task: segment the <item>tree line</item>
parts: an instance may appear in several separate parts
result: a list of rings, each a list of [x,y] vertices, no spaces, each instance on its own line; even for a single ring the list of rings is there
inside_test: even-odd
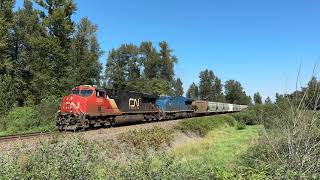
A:
[[[210,70],[206,69],[206,70],[200,72],[199,78],[200,80],[198,86],[197,84],[193,82],[190,86],[187,92],[187,97],[194,99],[206,100],[220,102],[226,102],[236,104],[241,104],[248,105],[252,104],[252,100],[250,96],[247,95],[242,86],[241,83],[235,80],[229,80],[225,82],[225,85],[223,85],[221,79],[214,74],[212,70]]]
[[[165,41],[159,42],[159,52],[157,49],[151,42],[146,41],[137,46],[133,44],[124,44],[116,49],[112,49],[109,53],[106,65],[106,71],[105,73],[106,77],[105,86],[111,88],[120,89],[124,89],[132,91],[138,91],[148,93],[182,96],[184,94],[181,79],[179,78],[175,79],[174,67],[178,60],[178,59],[173,53],[172,49],[170,49],[169,44]]]
[[[15,1],[9,0],[0,0],[0,84],[1,112],[8,110],[16,103],[20,106],[37,104],[43,99],[49,96],[62,96],[73,86],[81,83],[90,84],[95,84],[100,82],[101,78],[100,74],[102,67],[98,59],[102,56],[102,51],[97,40],[97,26],[92,23],[88,18],[82,18],[79,22],[75,22],[70,18],[76,12],[76,5],[70,0],[36,0],[38,1],[25,0],[22,8],[15,11],[13,10]]]
[[[284,94],[276,93],[276,102],[274,103],[283,105],[285,104],[289,106],[303,107],[310,110],[319,110],[320,108],[320,81],[314,76],[312,76],[312,77],[306,86],[301,88],[300,90],[297,90],[290,94]]]
[[[21,8],[14,10],[15,0],[0,0],[0,109],[0,114],[4,114],[15,106],[30,106],[39,104],[42,100],[51,97],[61,97],[69,93],[71,88],[81,84],[93,84],[108,88],[114,88],[163,95],[175,95],[180,96],[184,94],[183,84],[181,79],[175,76],[174,68],[178,60],[169,44],[165,41],[154,44],[149,41],[142,42],[138,45],[132,44],[124,44],[117,48],[112,49],[108,54],[104,73],[103,66],[99,60],[104,52],[100,47],[97,36],[98,27],[85,17],[76,22],[72,18],[77,9],[73,0],[25,0]],[[225,83],[225,93],[220,79],[211,71],[207,70],[200,73],[200,85],[193,83],[188,92],[188,96],[193,98],[244,104],[251,104],[251,99],[245,93],[240,83],[232,80]]]

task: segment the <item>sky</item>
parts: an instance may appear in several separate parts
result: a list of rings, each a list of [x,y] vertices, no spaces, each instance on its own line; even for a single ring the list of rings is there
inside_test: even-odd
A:
[[[108,53],[112,48],[116,48],[125,43],[131,43],[138,44],[142,41],[151,41],[155,44],[163,40],[167,41],[178,59],[178,63],[175,67],[176,77],[180,77],[184,84],[185,92],[192,82],[199,82],[199,72],[207,68],[213,70],[216,75],[224,81],[234,79],[241,82],[246,92],[251,96],[256,92],[260,92],[264,98],[270,96],[274,99],[275,92],[288,93],[293,91],[298,87],[304,86],[311,77],[315,66],[319,66],[320,60],[320,0],[207,0],[89,0],[75,0],[77,11],[73,18],[77,22],[83,17],[87,17],[94,23],[98,25],[98,39],[105,53],[100,62],[105,63]],[[17,0],[17,7],[21,7],[23,0]],[[320,72],[316,70],[316,76]]]

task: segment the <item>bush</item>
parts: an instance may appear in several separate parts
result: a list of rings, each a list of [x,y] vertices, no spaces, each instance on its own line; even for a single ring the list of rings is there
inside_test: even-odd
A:
[[[158,127],[155,127],[151,129],[136,130],[132,130],[128,132],[120,134],[118,138],[119,138],[120,143],[126,144],[130,148],[137,152],[139,152],[135,150],[145,150],[149,148],[150,148],[154,150],[160,150],[161,147],[165,145],[169,146],[172,141],[174,137],[173,134],[173,130],[169,129],[166,129]]]
[[[52,144],[48,141],[44,141],[34,149],[23,150],[17,149],[13,152],[9,153],[0,152],[0,175],[1,179],[46,179],[50,176],[50,179],[217,179],[216,173],[215,169],[197,161],[190,163],[177,161],[176,157],[172,154],[161,151],[144,151],[123,161],[123,159],[118,160],[108,158],[99,148],[97,142],[91,142],[78,138],[72,139],[69,141],[62,141]],[[151,135],[159,134],[159,132],[153,133],[157,131],[165,132],[162,130],[158,129],[150,131]],[[129,133],[127,137],[133,137]],[[119,157],[124,154],[118,154]]]
[[[319,171],[320,165],[320,119],[320,113],[317,111],[310,111],[302,106],[295,107],[294,105],[289,109],[274,109],[265,120],[263,123],[265,130],[263,135],[256,146],[252,148],[244,158],[245,160],[244,166],[253,169],[253,172],[265,172],[271,179],[319,179],[320,175]]]
[[[238,122],[245,123],[243,124],[249,125],[253,125],[262,124],[266,122],[274,112],[276,108],[274,105],[254,105],[256,106],[251,106],[247,109],[243,111],[236,113],[232,113],[231,116],[233,116],[236,120]]]
[[[6,154],[0,152],[0,175],[1,179],[72,179],[94,179],[96,173],[95,169],[99,166],[101,161],[95,148],[94,144],[79,139],[67,142],[62,142],[55,144],[51,144],[47,142],[43,142],[35,149],[24,151],[18,149],[15,152]]]
[[[44,124],[49,124],[56,121],[55,120],[56,114],[59,109],[60,102],[60,98],[53,96],[46,98],[42,100],[40,104],[36,106],[37,111],[38,115],[38,119],[40,119],[43,125]]]
[[[185,133],[194,133],[202,137],[204,136],[210,131],[219,127],[227,125],[234,126],[236,122],[235,123],[235,119],[231,116],[227,115],[221,115],[217,116],[212,116],[206,117],[194,118],[179,122],[176,128],[180,130]]]
[[[237,131],[238,130],[242,130],[246,128],[246,124],[242,122],[238,122],[236,126]]]
[[[15,133],[21,131],[25,131],[31,129],[31,128],[39,126],[40,124],[39,120],[37,118],[37,111],[33,109],[35,108],[29,107],[18,107],[9,112],[9,113],[6,117],[2,119],[3,123],[3,129]]]
[[[116,163],[107,164],[106,171],[104,179],[160,179],[218,179],[218,178],[215,172],[216,170],[207,166],[206,164],[192,163],[186,163],[178,161],[174,156],[166,153],[158,153],[156,154],[144,154],[134,159],[127,163],[115,162]]]
[[[40,104],[35,106],[21,107],[17,107],[13,109],[4,117],[0,118],[0,130],[9,132],[7,134],[12,134],[20,132],[33,131],[50,131],[55,129],[55,116],[57,111],[59,107],[59,99],[54,97],[49,97],[49,98],[42,100]]]

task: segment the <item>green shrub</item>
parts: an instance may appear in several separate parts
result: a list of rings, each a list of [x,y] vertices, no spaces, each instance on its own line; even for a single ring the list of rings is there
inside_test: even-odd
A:
[[[38,118],[41,120],[42,124],[49,124],[53,122],[55,122],[56,119],[55,119],[57,111],[59,110],[60,98],[53,96],[46,98],[41,101],[41,103],[36,106],[37,111],[38,115]]]
[[[128,132],[120,134],[118,138],[120,142],[128,146],[135,151],[136,150],[145,150],[149,148],[151,148],[155,150],[160,150],[161,146],[167,145],[169,146],[173,139],[174,138],[172,129],[166,129],[158,127],[153,127],[155,128],[148,129],[136,130],[132,130]]]
[[[49,98],[42,100],[40,104],[35,106],[22,107],[18,107],[14,108],[5,116],[0,118],[0,130],[9,132],[6,134],[13,134],[21,132],[22,133],[28,131],[51,131],[55,129],[55,115],[58,110],[59,106],[59,99],[54,97],[49,97]]]
[[[249,108],[245,110],[237,113],[232,113],[231,116],[233,116],[236,120],[237,122],[241,122],[247,125],[252,125],[263,124],[268,121],[268,120],[270,117],[274,112],[277,106],[270,104],[267,105],[258,105],[247,107]]]
[[[9,113],[3,120],[6,127],[4,129],[11,132],[15,133],[16,132],[30,130],[31,128],[39,126],[40,124],[39,120],[37,118],[37,111],[35,110],[31,107],[18,107],[16,108],[15,108],[11,111]]]
[[[176,128],[180,130],[185,133],[194,133],[202,137],[204,136],[210,131],[214,129],[218,128],[222,126],[228,125],[233,126],[235,125],[235,120],[232,116],[226,115],[220,115],[216,116],[212,116],[195,118],[194,118],[182,121],[179,122]]]
[[[121,160],[115,160],[107,158],[98,148],[95,142],[89,142],[80,138],[76,138],[69,141],[62,141],[52,144],[48,141],[43,142],[36,147],[36,149],[30,150],[23,150],[17,149],[16,151],[8,153],[0,152],[0,177],[5,180],[14,179],[49,179],[77,179],[217,179],[216,170],[206,164],[197,161],[193,162],[185,162],[177,161],[174,155],[163,151],[155,152],[144,151],[144,153],[131,157],[125,161]]]
[[[156,154],[144,154],[126,163],[119,162],[115,162],[107,165],[107,170],[105,174],[105,179],[157,179],[205,179],[216,179],[218,178],[215,173],[215,169],[208,167],[206,164],[178,162],[174,156],[167,153],[158,153]]]
[[[242,122],[238,122],[236,126],[237,131],[238,130],[242,130],[246,128],[246,124]]]
[[[293,106],[287,110],[279,107],[274,107],[273,111],[269,111],[267,116],[262,123],[265,128],[265,130],[258,142],[257,145],[250,149],[243,159],[245,159],[243,166],[252,169],[253,174],[266,172],[264,173],[271,179],[319,179],[320,175],[319,170],[319,160],[320,150],[319,146],[320,142],[320,115],[319,111],[311,111],[302,105],[297,107]]]
[[[68,142],[62,142],[55,144],[51,144],[47,142],[44,142],[32,150],[20,151],[18,148],[17,151],[6,154],[0,152],[0,175],[1,179],[66,179],[94,179],[96,172],[96,168],[98,168],[102,160],[100,159],[93,143],[86,142],[80,139],[76,139]]]

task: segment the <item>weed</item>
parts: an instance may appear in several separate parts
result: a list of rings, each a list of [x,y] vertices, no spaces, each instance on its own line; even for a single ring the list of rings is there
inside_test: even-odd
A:
[[[204,137],[208,132],[212,130],[226,125],[233,126],[235,123],[235,119],[232,117],[228,115],[220,115],[216,116],[213,116],[197,118],[192,118],[184,121],[180,121],[176,128],[187,134],[190,133],[194,133],[202,137]]]

